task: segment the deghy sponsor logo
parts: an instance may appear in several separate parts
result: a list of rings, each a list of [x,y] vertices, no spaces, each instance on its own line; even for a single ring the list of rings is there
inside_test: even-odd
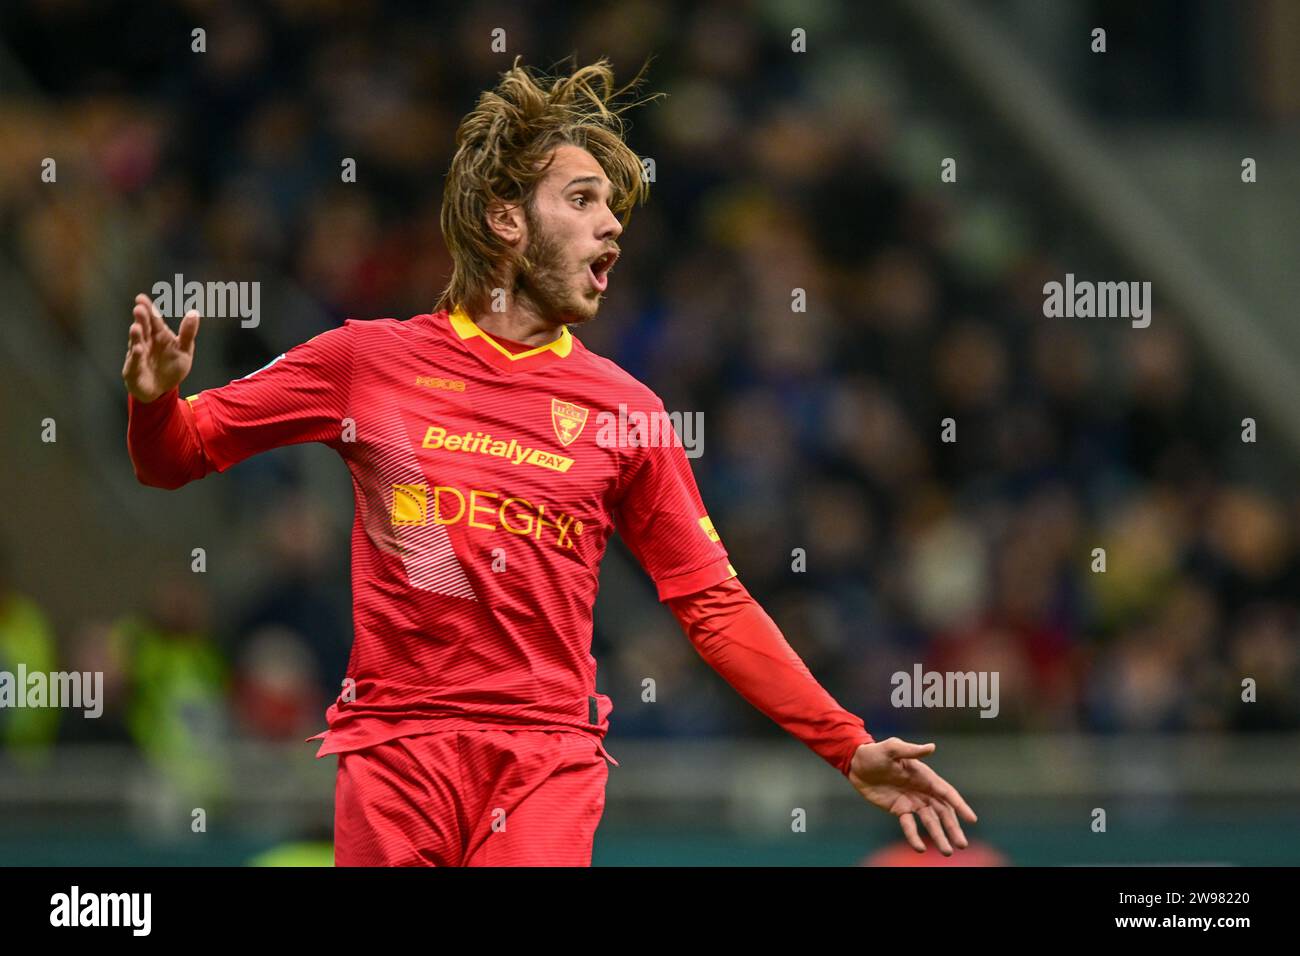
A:
[[[393,485],[391,522],[394,527],[422,527],[430,525],[458,525],[489,532],[504,531],[517,536],[528,537],[568,550],[576,549],[576,539],[583,534],[584,522],[554,507],[500,491],[418,483]]]

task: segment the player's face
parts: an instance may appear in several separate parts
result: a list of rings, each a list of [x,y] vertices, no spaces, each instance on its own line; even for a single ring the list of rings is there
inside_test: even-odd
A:
[[[534,268],[521,278],[522,286],[543,315],[554,316],[564,323],[582,323],[595,317],[608,282],[608,275],[618,254],[617,239],[623,228],[609,207],[612,188],[595,157],[580,147],[565,145],[557,148],[548,174],[538,183],[532,209],[526,211],[528,238],[527,252]]]

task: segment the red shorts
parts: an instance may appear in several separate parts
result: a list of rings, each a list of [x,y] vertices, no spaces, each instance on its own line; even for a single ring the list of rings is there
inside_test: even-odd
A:
[[[434,732],[399,738],[339,755],[335,800],[335,862],[337,866],[590,866],[594,833],[603,813],[608,769],[605,751],[598,738],[580,732],[483,729]]]

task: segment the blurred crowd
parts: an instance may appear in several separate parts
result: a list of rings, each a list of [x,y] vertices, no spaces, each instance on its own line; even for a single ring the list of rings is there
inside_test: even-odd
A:
[[[25,4],[9,14],[8,37],[40,95],[10,97],[0,108],[0,208],[6,244],[71,350],[85,347],[91,261],[115,243],[143,234],[166,262],[156,273],[285,280],[314,302],[320,327],[226,332],[205,341],[222,352],[223,382],[346,317],[407,316],[427,311],[450,271],[437,219],[455,122],[511,58],[490,48],[494,27],[536,67],[574,51],[583,62],[605,53],[626,78],[654,51],[649,87],[671,95],[632,117],[631,145],[657,166],[649,204],[634,212],[604,310],[576,336],[658,390],[670,410],[705,413],[704,454],[694,464],[702,496],[743,580],[824,685],[879,736],[936,730],[1141,732],[1300,728],[1300,493],[1272,479],[1288,456],[1261,421],[1259,442],[1241,440],[1250,403],[1221,384],[1178,315],[1158,311],[1149,329],[1114,320],[1043,318],[1042,283],[1096,266],[1041,243],[1004,235],[981,240],[974,206],[916,178],[899,170],[898,142],[910,119],[888,92],[899,77],[863,65],[863,38],[833,30],[815,56],[790,57],[784,23],[767,7],[714,2],[679,10],[633,0],[550,21],[507,6],[474,5],[445,21],[410,4],[280,2],[268,4]],[[55,635],[38,601],[0,582],[0,670],[21,659],[105,672],[109,703],[102,721],[0,719],[9,744],[117,738],[181,762],[199,738],[299,739],[318,731],[343,674],[350,637],[346,528],[296,475],[251,461],[215,481],[239,483],[223,518],[234,534],[259,531],[270,568],[259,586],[215,596],[184,575],[164,582],[153,603]],[[770,725],[706,668],[665,612],[633,625],[597,614],[600,689],[614,698],[613,737],[771,733]],[[935,670],[999,672],[1001,715],[891,707],[892,673]],[[49,150],[61,149],[60,189],[45,189],[27,174]],[[1051,216],[1049,199],[1003,197],[1010,217]],[[261,497],[294,501],[269,513],[242,504]],[[191,53],[192,24],[206,27],[206,53]],[[357,159],[357,183],[340,182],[341,158]],[[643,678],[656,678],[658,703],[641,702]],[[807,310],[792,311],[792,289],[805,291]],[[1256,682],[1255,702],[1242,702],[1245,679]]]

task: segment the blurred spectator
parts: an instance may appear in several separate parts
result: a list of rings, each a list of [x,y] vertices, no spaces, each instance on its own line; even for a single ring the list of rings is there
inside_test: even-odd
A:
[[[12,753],[30,763],[39,762],[55,739],[59,711],[50,707],[18,706],[17,695],[27,695],[26,681],[20,683],[20,674],[48,674],[56,670],[57,653],[53,630],[46,616],[35,602],[17,591],[12,585],[7,553],[0,550],[0,668],[13,699],[4,701],[0,709],[0,739]]]
[[[131,696],[126,720],[133,740],[170,784],[185,794],[197,796],[219,795],[230,782],[222,762],[222,751],[230,737],[229,707],[226,696],[228,667],[208,633],[209,611],[205,590],[185,576],[164,576],[156,584],[150,607],[140,614],[125,616],[114,624],[112,639],[116,653],[124,663]]]

